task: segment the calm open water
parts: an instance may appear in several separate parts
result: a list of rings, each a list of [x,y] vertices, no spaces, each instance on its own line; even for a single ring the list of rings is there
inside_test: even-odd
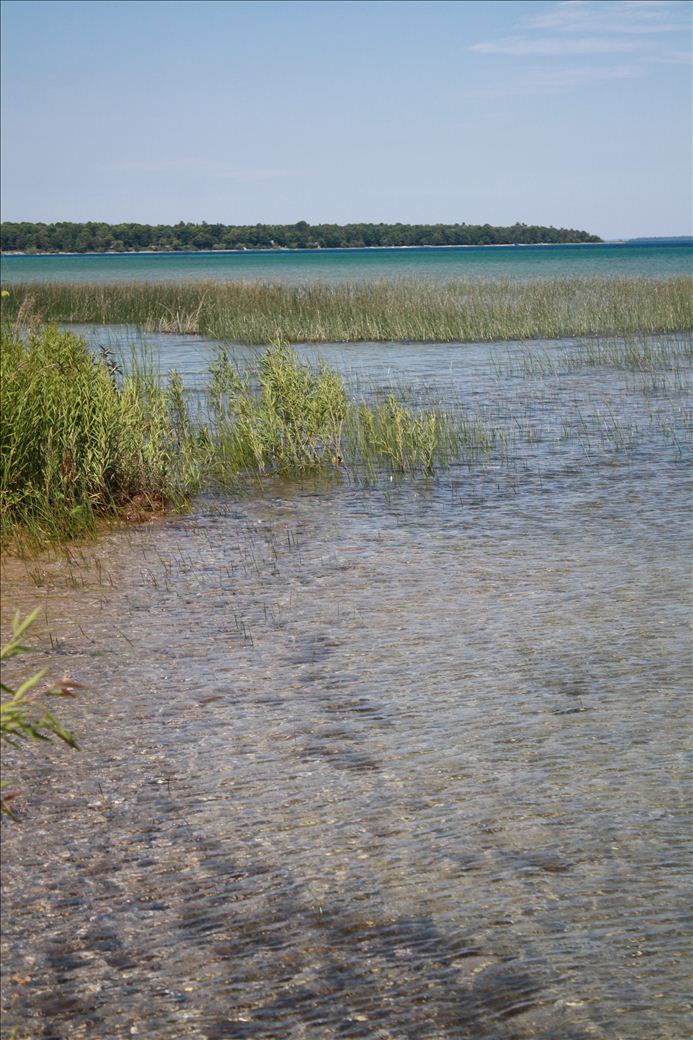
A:
[[[240,253],[203,253],[36,256],[2,256],[0,270],[3,282],[32,281],[77,281],[100,282],[142,280],[148,281],[197,279],[267,281],[288,283],[362,281],[389,279],[427,279],[446,282],[464,278],[519,279],[566,277],[635,276],[666,277],[693,273],[693,252],[690,243],[676,245],[664,243],[648,245],[617,244],[561,246],[436,248],[337,250],[261,251]]]
[[[428,480],[266,482],[262,493],[199,500],[189,515],[115,533],[53,561],[5,562],[4,618],[40,603],[47,619],[22,670],[42,666],[83,683],[77,702],[60,702],[61,713],[82,737],[79,754],[60,747],[7,755],[5,769],[20,790],[20,824],[4,822],[3,1022],[30,1037],[307,1040],[360,1037],[384,1040],[681,1040],[686,1034],[690,804],[687,782],[691,419],[687,409],[687,374],[679,360],[653,374],[564,364],[575,345],[554,343],[497,347],[372,345],[320,347],[320,354],[346,371],[358,391],[410,382],[456,402],[505,432],[496,453]],[[164,367],[173,360],[194,387],[213,345],[201,339],[160,337]]]

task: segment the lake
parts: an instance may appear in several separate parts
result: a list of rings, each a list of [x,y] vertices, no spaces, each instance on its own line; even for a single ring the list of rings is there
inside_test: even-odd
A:
[[[316,281],[328,283],[400,279],[422,279],[447,282],[459,279],[517,280],[579,276],[666,277],[690,274],[693,270],[691,242],[662,241],[656,244],[620,244],[389,249],[251,251],[235,253],[104,254],[100,255],[4,256],[0,259],[2,282],[43,281],[91,281],[234,280],[284,282],[294,284]]]
[[[483,345],[332,344],[300,351],[340,367],[356,396],[407,387],[465,410],[498,431],[494,450],[428,479],[389,475],[261,482],[230,496],[203,496],[187,514],[111,533],[54,558],[4,562],[3,618],[41,604],[46,621],[22,667],[69,675],[83,684],[77,702],[60,702],[61,714],[80,735],[80,753],[56,747],[6,756],[5,771],[22,792],[20,824],[4,824],[3,954],[5,1022],[35,1036],[199,1038],[442,1040],[659,1040],[686,1035],[690,805],[684,758],[689,730],[690,414],[690,339],[677,336],[646,341],[640,365],[599,360],[593,341]],[[193,396],[216,345],[198,336],[153,338],[164,370],[177,366]],[[126,346],[140,335],[124,329],[82,329],[94,345]],[[80,264],[157,264],[156,258],[77,258]]]

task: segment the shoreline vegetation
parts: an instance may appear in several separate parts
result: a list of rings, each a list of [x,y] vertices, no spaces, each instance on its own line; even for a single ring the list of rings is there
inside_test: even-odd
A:
[[[183,250],[149,248],[135,249],[87,251],[82,252],[61,250],[0,250],[0,255],[8,258],[29,257],[77,256],[82,257],[143,255],[148,256],[161,256],[212,255],[216,256],[264,253],[322,252],[329,253],[361,252],[368,251],[388,252],[418,250],[442,251],[446,250],[475,249],[489,250],[498,249],[506,250],[548,248],[558,245],[576,246],[622,245],[631,243],[619,242],[614,243],[600,240],[595,242],[571,242],[505,243],[466,245],[421,245],[330,247],[314,246],[293,248],[282,246],[205,249],[188,248]]]
[[[582,230],[530,225],[519,223],[508,227],[462,224],[412,225],[406,224],[327,224],[311,225],[303,221],[290,225],[233,225],[181,222],[175,225],[120,224],[59,222],[53,224],[5,221],[0,226],[0,252],[10,255],[157,252],[334,249],[446,247],[495,245],[599,244],[603,239]]]
[[[449,250],[473,249],[490,250],[496,249],[513,250],[548,248],[559,246],[604,246],[611,247],[634,246],[646,246],[693,247],[693,236],[685,236],[607,240],[592,236],[591,241],[569,240],[558,242],[508,242],[465,244],[376,245],[362,246],[327,246],[311,245],[303,247],[267,246],[226,248],[222,247],[206,248],[187,247],[183,249],[162,248],[151,246],[140,248],[90,250],[78,251],[74,250],[0,249],[0,255],[5,257],[74,256],[94,257],[99,256],[119,256],[144,255],[148,256],[229,255],[264,253],[324,252],[334,253],[374,251],[383,252],[415,250],[428,250],[435,252]]]
[[[639,278],[565,278],[519,282],[461,281],[444,285],[422,281],[293,285],[259,282],[166,282],[66,283],[58,282],[13,283],[3,292],[2,314],[9,321],[33,319],[49,322],[136,326],[147,332],[201,335],[228,343],[267,345],[279,340],[294,343],[357,342],[479,342],[680,332],[693,328],[693,277],[681,276],[667,279]]]
[[[470,458],[493,445],[483,425],[434,406],[416,407],[391,392],[369,402],[349,398],[343,378],[328,366],[304,364],[288,346],[278,341],[263,353],[252,372],[237,370],[226,348],[220,347],[211,363],[203,393],[190,400],[176,371],[163,380],[151,355],[133,357],[124,374],[108,353],[96,357],[82,338],[51,325],[2,323],[0,336],[0,512],[2,545],[19,555],[55,543],[96,535],[103,522],[142,521],[171,507],[183,506],[200,490],[221,490],[270,477],[293,479],[315,472],[368,476],[377,472],[432,473],[452,459]]]
[[[588,337],[636,338],[655,334],[685,332],[693,327],[693,278],[563,279],[527,282],[457,282],[446,285],[424,282],[292,286],[264,283],[30,283],[3,290],[0,347],[0,541],[21,554],[51,543],[95,535],[104,522],[140,521],[185,504],[200,490],[217,491],[274,476],[291,479],[317,471],[358,479],[381,473],[429,473],[493,450],[497,432],[435,402],[419,406],[406,392],[353,401],[341,376],[327,366],[303,363],[288,344],[304,342],[490,342]],[[176,371],[164,379],[147,347],[120,367],[106,350],[97,357],[77,334],[57,328],[57,322],[132,326],[150,332],[204,335],[219,342],[202,392],[190,397]],[[226,343],[256,344],[266,348],[251,371],[238,371]]]
[[[453,402],[446,406],[406,386],[393,391],[362,388],[354,398],[340,375],[326,364],[303,362],[288,344],[275,341],[247,369],[238,369],[228,348],[220,344],[210,362],[205,385],[188,394],[177,371],[161,376],[154,357],[145,345],[120,366],[108,350],[96,355],[79,335],[26,317],[0,327],[0,544],[13,555],[27,556],[51,545],[95,536],[108,525],[150,520],[170,509],[183,508],[200,492],[215,493],[261,489],[267,477],[298,481],[315,474],[361,484],[398,475],[433,476],[451,465],[470,464],[507,449],[507,433],[477,415],[469,415]],[[566,371],[586,365],[625,368],[655,381],[666,371],[690,360],[692,345],[687,335],[661,345],[645,336],[590,340],[565,352]],[[520,359],[524,374],[553,372],[540,351]]]

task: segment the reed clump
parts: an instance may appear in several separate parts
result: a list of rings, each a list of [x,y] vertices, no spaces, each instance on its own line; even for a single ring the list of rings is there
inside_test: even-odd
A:
[[[165,387],[148,365],[139,365],[119,380],[106,358],[96,358],[80,338],[53,326],[21,328],[3,323],[0,333],[0,518],[3,542],[22,531],[39,541],[65,538],[94,533],[98,519],[115,513],[152,512],[189,491],[195,483],[196,463],[192,453],[189,427],[177,417],[176,408],[180,406],[180,387]]]
[[[295,286],[270,283],[171,282],[153,283],[50,283],[12,284],[9,297],[3,301],[4,312],[11,320],[28,307],[47,321],[135,325],[149,331],[203,334],[217,339],[246,344],[269,344],[279,338],[289,342],[404,341],[431,342],[470,342],[557,338],[573,336],[605,336],[682,331],[693,327],[693,279],[687,276],[667,279],[629,278],[567,278],[518,282],[461,281],[443,285],[425,281]]]
[[[3,542],[21,545],[59,541],[95,533],[100,519],[142,520],[171,503],[183,502],[202,487],[227,487],[241,479],[276,475],[289,479],[320,469],[342,472],[430,472],[452,460],[487,449],[493,441],[483,428],[434,406],[412,406],[391,394],[369,403],[351,400],[341,376],[322,362],[315,366],[302,362],[289,346],[279,341],[262,354],[254,371],[238,371],[223,347],[211,363],[201,411],[193,418],[180,376],[174,371],[164,383],[150,358],[133,359],[123,375],[108,357],[93,355],[82,338],[53,326],[8,326],[2,326],[0,508]]]
[[[220,348],[211,366],[206,403],[211,421],[204,435],[210,447],[208,478],[223,486],[242,475],[289,477],[320,469],[353,474],[380,471],[404,473],[430,473],[458,458],[491,448],[494,438],[477,423],[466,422],[462,415],[450,413],[437,406],[406,403],[391,393],[367,402],[351,400],[342,377],[322,361],[315,366],[301,361],[292,349],[278,341],[259,357],[257,371],[238,373],[226,348]]]
[[[342,432],[351,408],[344,383],[339,375],[322,362],[316,368],[301,362],[295,353],[280,341],[259,358],[257,374],[238,374],[225,348],[220,350],[211,365],[208,395],[213,422],[211,436],[214,446],[212,465],[214,473],[223,482],[231,475],[241,472],[274,473],[287,476],[326,465],[337,466],[342,462]]]
[[[508,371],[515,371],[524,376],[547,376],[592,368],[608,368],[652,376],[670,373],[681,374],[688,369],[693,358],[693,338],[687,333],[669,335],[663,340],[643,335],[605,339],[586,339],[581,342],[568,345],[558,353],[539,348],[525,348],[520,356],[508,367]]]

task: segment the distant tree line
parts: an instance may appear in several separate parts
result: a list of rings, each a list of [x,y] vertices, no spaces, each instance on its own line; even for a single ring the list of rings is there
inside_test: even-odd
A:
[[[175,225],[153,225],[125,223],[115,225],[98,222],[77,223],[61,222],[51,224],[24,222],[5,222],[0,225],[0,247],[3,252],[44,252],[169,251],[288,248],[293,249],[320,248],[358,248],[378,246],[428,246],[567,243],[601,242],[599,237],[580,230],[529,225],[520,223],[507,227],[495,227],[490,225],[450,224],[420,225],[400,224],[325,224],[313,225],[300,221],[290,225],[274,225],[260,224],[248,226],[181,222]]]

